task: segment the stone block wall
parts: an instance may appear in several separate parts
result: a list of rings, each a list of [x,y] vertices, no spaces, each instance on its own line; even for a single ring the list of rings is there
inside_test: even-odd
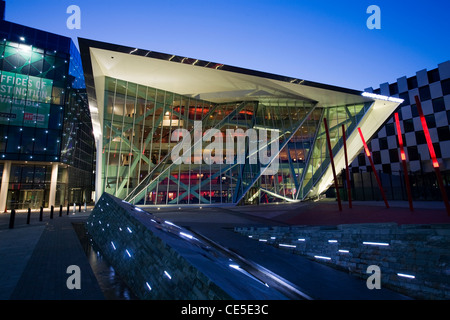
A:
[[[235,231],[251,238],[292,252],[348,272],[364,279],[368,278],[372,274],[367,272],[368,266],[375,265],[379,267],[381,272],[381,285],[417,299],[450,299],[450,225],[446,224],[426,225],[398,225],[394,223],[383,224],[358,224],[331,226],[254,227],[236,227]]]
[[[159,237],[154,234],[130,213],[133,207],[123,203],[109,195],[105,194],[97,204],[87,221],[87,230],[102,253],[135,294],[141,299],[172,300],[191,299],[195,300],[210,299],[230,299],[230,296],[167,244]]]
[[[189,231],[168,221],[159,218],[111,195],[104,193],[87,220],[86,227],[90,236],[103,255],[138,298],[143,299],[168,300],[215,300],[246,299],[250,300],[269,299],[287,299],[282,294],[249,276],[230,257],[215,249],[208,244],[198,239]]]

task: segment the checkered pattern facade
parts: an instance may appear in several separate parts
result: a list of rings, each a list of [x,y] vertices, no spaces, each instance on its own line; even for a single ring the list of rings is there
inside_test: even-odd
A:
[[[396,83],[382,83],[378,89],[368,88],[366,91],[388,96],[397,97],[405,100],[396,110],[399,116],[405,149],[408,168],[411,172],[421,171],[426,172],[433,172],[429,151],[415,102],[415,95],[419,96],[437,157],[442,171],[450,170],[450,61],[438,64],[438,68],[429,71],[425,69],[417,72],[415,76],[398,78]],[[397,173],[402,169],[401,165],[400,154],[394,116],[393,114],[371,140],[369,145],[376,170],[385,173]],[[354,160],[351,165],[353,172],[366,171],[371,171],[370,162],[362,151]]]

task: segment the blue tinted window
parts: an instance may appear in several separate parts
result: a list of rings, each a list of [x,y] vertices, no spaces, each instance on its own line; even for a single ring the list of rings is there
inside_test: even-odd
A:
[[[46,153],[47,141],[47,135],[49,135],[45,132],[49,130],[40,129],[36,129],[35,137],[34,152],[35,155],[39,154]]]
[[[61,129],[61,125],[63,120],[63,111],[64,113],[63,107],[58,106],[56,105],[52,105],[50,109],[50,114],[48,126],[49,129]]]
[[[21,141],[22,131],[19,130],[20,128],[16,126],[10,126],[9,129],[8,133],[7,146],[7,152],[10,153],[20,153],[21,147]]]
[[[28,127],[24,127],[22,133],[22,153],[30,154],[33,153],[34,142],[35,138],[34,137],[34,133],[35,129],[33,128]]]
[[[60,148],[60,142],[59,131],[53,130],[48,130],[48,137],[47,150],[47,154],[52,155],[58,155]]]

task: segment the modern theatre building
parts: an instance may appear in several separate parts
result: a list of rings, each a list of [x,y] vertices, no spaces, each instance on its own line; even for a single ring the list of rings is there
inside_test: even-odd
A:
[[[184,57],[79,38],[79,44],[97,151],[95,188],[97,201],[104,191],[136,205],[228,205],[299,201],[316,197],[327,190],[334,181],[326,137],[325,120],[328,126],[336,173],[345,167],[342,125],[345,129],[349,164],[364,147],[357,129],[360,128],[366,140],[370,139],[391,115],[402,100],[323,84]],[[175,150],[183,159],[174,157]],[[269,161],[262,161],[264,155],[268,156]]]

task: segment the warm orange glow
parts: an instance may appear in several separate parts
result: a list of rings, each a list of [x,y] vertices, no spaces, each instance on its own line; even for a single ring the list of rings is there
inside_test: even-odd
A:
[[[398,113],[395,113],[395,119],[397,131],[398,140],[399,142],[400,152],[400,156],[402,161],[406,161],[406,156],[403,145],[403,141],[402,136],[401,129],[399,121]]]
[[[401,151],[401,160],[406,160],[406,156],[404,152],[405,151]]]
[[[418,111],[423,129],[424,130],[424,134],[426,138],[427,144],[432,162],[434,168],[439,168],[439,164],[436,158],[436,156],[435,152],[429,132],[425,117],[423,113],[421,105],[419,100],[417,96],[415,98]]]
[[[439,164],[437,160],[435,159],[433,159],[432,164],[433,162],[433,167],[438,168],[439,168]]]
[[[371,154],[366,143],[363,135],[360,128],[358,128],[359,133],[363,143],[365,151],[367,156],[370,157],[371,155]]]

